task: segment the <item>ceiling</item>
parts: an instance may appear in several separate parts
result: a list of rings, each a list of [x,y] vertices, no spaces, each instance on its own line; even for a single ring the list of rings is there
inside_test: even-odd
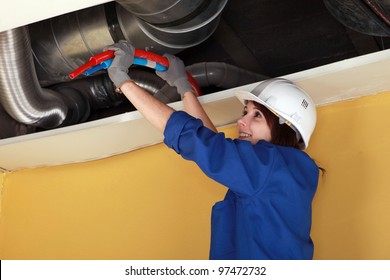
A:
[[[200,62],[223,62],[270,77],[284,76],[336,62],[390,48],[390,37],[379,37],[367,35],[348,28],[334,18],[325,6],[324,1],[343,2],[339,0],[228,0],[222,14],[218,27],[212,35],[202,43],[194,47],[189,48],[176,54],[188,65]],[[135,110],[129,102],[123,102],[117,106],[95,110],[90,114],[88,121],[99,119]],[[201,89],[204,94],[218,92],[219,88],[210,87]],[[83,0],[82,2],[112,2],[103,0]],[[15,17],[9,17],[6,22],[10,21]],[[344,2],[360,2],[354,0]]]
[[[211,37],[201,44],[176,54],[188,65],[199,62],[212,61],[224,62],[272,77],[285,75],[310,93],[317,104],[323,104],[386,91],[390,88],[387,70],[390,64],[390,51],[377,52],[390,46],[389,38],[372,37],[350,30],[340,23],[330,14],[321,0],[229,0],[217,29]],[[98,120],[0,140],[0,170],[15,170],[25,168],[56,165],[87,161],[110,156],[162,142],[162,136],[136,111],[129,112],[127,108],[116,108],[116,113],[127,112],[113,116],[105,112],[95,116]],[[199,97],[207,112],[218,127],[233,123],[243,107],[234,96],[233,90],[226,90]],[[169,104],[176,110],[182,109],[182,101]],[[356,57],[361,55],[376,52],[374,55]],[[242,87],[249,91],[250,84]],[[101,2],[107,1],[91,0]]]
[[[210,61],[225,62],[236,66],[272,77],[280,76],[305,70],[365,54],[376,52],[390,47],[390,41],[388,37],[376,37],[363,34],[352,30],[344,26],[330,14],[322,0],[229,0],[223,12],[219,26],[213,35],[201,44],[177,54],[188,65],[199,62]]]

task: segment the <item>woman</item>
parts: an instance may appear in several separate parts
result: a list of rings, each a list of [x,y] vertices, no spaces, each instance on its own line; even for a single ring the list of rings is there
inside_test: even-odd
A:
[[[127,72],[134,59],[134,48],[124,40],[108,48],[115,51],[115,58],[108,72],[118,91],[122,91],[136,108],[157,128],[164,134],[164,143],[186,159],[196,162],[205,174],[228,188],[225,199],[215,204],[212,211],[212,223],[210,259],[313,259],[313,244],[310,237],[311,219],[311,204],[318,184],[319,169],[312,159],[301,150],[307,147],[316,122],[315,106],[308,95],[288,80],[281,79],[272,79],[261,83],[251,92],[240,91],[235,94],[245,106],[242,117],[237,121],[238,139],[226,139],[223,133],[218,133],[198,101],[186,76],[184,63],[174,56],[166,55],[170,65],[167,72],[155,72],[172,86],[176,86],[185,106],[186,112],[176,111],[159,101],[132,82]]]

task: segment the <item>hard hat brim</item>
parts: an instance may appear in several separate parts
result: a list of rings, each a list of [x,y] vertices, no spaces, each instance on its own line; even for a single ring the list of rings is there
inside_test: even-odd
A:
[[[263,105],[267,107],[268,108],[269,106],[262,100],[250,92],[246,91],[234,91],[235,95],[244,106],[246,106],[247,102],[250,101],[254,101]]]

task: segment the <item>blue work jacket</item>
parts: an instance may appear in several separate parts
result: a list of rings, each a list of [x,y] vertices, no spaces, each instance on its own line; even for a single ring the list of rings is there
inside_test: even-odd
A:
[[[311,225],[312,201],[317,187],[319,172],[317,165],[306,153],[295,148],[279,146],[263,141],[253,145],[248,141],[226,138],[223,133],[216,133],[205,127],[201,120],[194,118],[181,110],[171,115],[164,132],[164,143],[181,155],[185,159],[194,161],[206,175],[227,187],[228,191],[224,200],[216,203],[212,208],[210,259],[313,259],[313,244],[310,234]]]

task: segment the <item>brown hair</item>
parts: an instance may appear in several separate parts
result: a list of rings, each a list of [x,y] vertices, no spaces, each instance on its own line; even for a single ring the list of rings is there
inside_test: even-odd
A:
[[[266,121],[271,131],[271,143],[278,145],[284,146],[288,146],[300,149],[300,143],[296,136],[296,132],[290,127],[286,124],[279,125],[279,117],[277,116],[266,107],[258,103],[254,102],[255,106],[264,114]]]
[[[279,125],[279,117],[277,116],[265,106],[260,104],[256,102],[253,102],[256,107],[264,114],[266,121],[271,131],[271,143],[278,145],[284,146],[288,146],[300,149],[300,145],[302,140],[298,140],[296,136],[296,132],[290,127],[286,124]],[[323,175],[325,175],[326,171],[323,167],[318,166],[319,170],[321,170]]]

